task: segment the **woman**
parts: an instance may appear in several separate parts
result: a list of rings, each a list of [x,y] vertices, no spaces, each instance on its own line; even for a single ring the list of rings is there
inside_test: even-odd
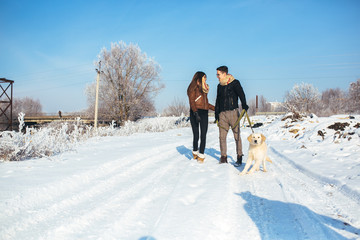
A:
[[[187,90],[187,94],[189,98],[190,108],[190,120],[192,128],[193,134],[193,157],[198,160],[202,164],[205,158],[204,152],[206,143],[206,137],[208,126],[208,110],[210,109],[214,111],[215,107],[208,102],[207,95],[209,91],[209,87],[206,82],[207,78],[205,73],[200,71],[195,73],[191,82]],[[199,133],[199,124],[200,126],[200,149],[198,149]]]

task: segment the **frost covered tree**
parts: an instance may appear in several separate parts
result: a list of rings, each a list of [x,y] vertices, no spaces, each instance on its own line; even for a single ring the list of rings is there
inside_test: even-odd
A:
[[[249,108],[247,112],[250,116],[252,116],[256,114],[256,99],[250,99],[247,103],[249,107]]]
[[[260,95],[258,98],[258,112],[270,112],[271,110],[271,105],[263,95]],[[251,99],[248,104],[249,106],[248,114],[251,115],[251,116],[256,114],[256,97],[255,99]]]
[[[339,88],[335,88],[337,89],[328,89],[323,92],[322,91],[321,100],[321,109],[319,109],[319,115],[328,116],[335,114],[342,114],[346,112],[346,102],[347,98],[346,93]]]
[[[30,97],[25,97],[23,98],[15,98],[13,104],[13,116],[18,116],[19,113],[22,112],[27,116],[38,116],[43,114],[42,111],[42,105],[38,99],[36,100]]]
[[[157,93],[164,87],[160,80],[159,74],[160,70],[159,64],[142,52],[138,46],[134,44],[126,44],[120,40],[120,42],[111,44],[110,50],[103,48],[99,54],[97,64],[101,61],[101,66],[99,98],[99,117],[118,121],[118,123],[122,123],[128,120],[135,120],[150,113],[155,111],[153,100]],[[90,108],[89,112],[93,109],[95,100],[95,91],[96,83],[88,86],[86,91]]]
[[[190,109],[190,108],[188,105],[176,98],[175,98],[171,104],[166,108],[164,109],[163,114],[165,116],[180,116],[183,114],[187,115],[189,113]]]
[[[263,95],[260,95],[258,102],[259,101],[258,105],[259,103],[259,111],[264,112],[270,112],[271,110],[271,105]]]
[[[348,96],[348,107],[350,112],[353,113],[360,113],[360,79],[359,79],[355,82],[350,84]]]
[[[311,84],[303,83],[299,84],[295,84],[293,88],[288,92],[286,94],[285,99],[284,106],[288,111],[295,112],[300,112],[309,113],[317,110],[320,98],[320,94],[318,90]]]

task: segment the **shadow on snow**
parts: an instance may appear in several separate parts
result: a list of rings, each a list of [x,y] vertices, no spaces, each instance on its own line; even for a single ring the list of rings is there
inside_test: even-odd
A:
[[[183,145],[176,147],[177,150],[180,154],[185,156],[188,160],[192,160],[193,159],[192,150],[191,150],[187,148]]]
[[[260,233],[262,239],[343,239],[348,239],[337,232],[333,229],[337,229],[359,235],[360,229],[356,228],[345,222],[322,215],[316,213],[304,206],[297,204],[271,200],[253,195],[253,194],[247,191],[242,193],[235,193],[246,201],[244,208],[253,221],[256,225]],[[307,232],[307,230],[311,230],[311,232]]]
[[[176,147],[177,150],[180,154],[185,156],[188,160],[192,160],[193,159],[192,150],[188,148],[183,145]],[[220,161],[220,159],[221,153],[217,150],[213,148],[206,148],[205,150],[205,154],[215,159],[215,160]],[[234,159],[230,156],[228,156],[228,161],[231,162],[231,161],[234,162]]]
[[[143,237],[142,237],[138,240],[156,240],[154,237],[150,236],[145,236]]]

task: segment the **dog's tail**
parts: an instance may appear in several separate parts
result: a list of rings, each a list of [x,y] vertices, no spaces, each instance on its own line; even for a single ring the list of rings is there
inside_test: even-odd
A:
[[[267,155],[266,160],[267,161],[271,163],[272,163],[272,161]]]

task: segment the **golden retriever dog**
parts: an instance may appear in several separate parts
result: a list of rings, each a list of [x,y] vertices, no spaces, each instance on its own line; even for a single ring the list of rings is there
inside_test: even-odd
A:
[[[263,172],[267,172],[266,166],[265,163],[267,161],[272,162],[267,155],[267,146],[265,142],[266,138],[263,134],[259,134],[253,133],[247,138],[250,143],[249,147],[248,158],[245,166],[243,170],[240,174],[241,175],[249,174],[254,172],[256,170],[257,172],[260,168],[261,162],[263,165]],[[254,163],[251,169],[249,170],[250,166],[254,160]]]

